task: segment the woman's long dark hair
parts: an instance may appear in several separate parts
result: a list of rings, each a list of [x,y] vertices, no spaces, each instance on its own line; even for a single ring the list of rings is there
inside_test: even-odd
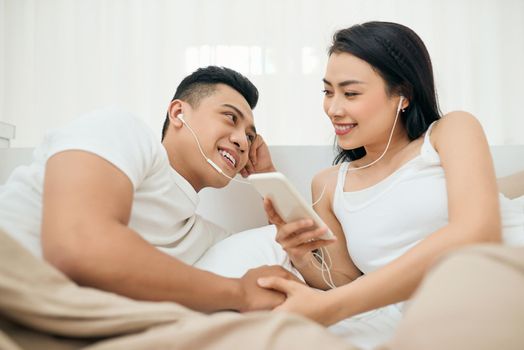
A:
[[[368,22],[337,31],[333,37],[333,42],[329,50],[329,54],[348,53],[365,61],[372,66],[385,81],[388,94],[404,95],[409,101],[409,105],[399,118],[406,129],[410,140],[414,140],[423,134],[432,122],[440,118],[441,113],[438,104],[434,83],[433,71],[430,57],[424,44],[418,35],[408,27],[396,23],[386,22]],[[348,150],[344,150],[337,146],[338,153],[333,164],[362,158],[366,153],[364,147]]]

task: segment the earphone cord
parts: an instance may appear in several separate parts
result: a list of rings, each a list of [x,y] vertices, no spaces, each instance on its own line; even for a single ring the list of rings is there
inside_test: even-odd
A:
[[[397,112],[394,123],[390,132],[390,133],[386,147],[381,156],[372,162],[363,166],[355,168],[348,168],[345,172],[360,170],[366,168],[367,168],[373,165],[383,158],[389,148],[395,128],[397,123],[400,110],[400,104],[399,102],[399,107],[397,110]]]
[[[313,258],[318,259],[320,263],[320,268],[314,262],[313,265],[321,271],[322,278],[326,285],[332,289],[337,288],[333,281],[331,274],[332,261],[327,248],[321,247],[318,250],[319,253],[313,251]],[[400,113],[401,107],[402,102],[404,98],[401,96],[397,110],[396,115],[385,149],[379,158],[372,162],[366,165],[360,167],[354,168],[347,168],[346,173],[367,168],[373,165],[383,158],[389,148],[396,125]],[[317,204],[322,199],[327,185],[325,183],[319,198],[311,205],[313,206]],[[330,263],[326,263],[324,256],[324,249],[326,250],[326,254],[328,258],[329,262]],[[328,278],[326,281],[325,272]]]
[[[320,254],[313,253],[315,257],[317,257],[321,265],[320,267],[314,264],[315,267],[321,271],[321,275],[324,282],[332,289],[337,288],[332,278],[330,270],[332,265],[331,258],[326,248],[326,254],[328,258],[328,264],[324,258],[324,249],[322,246],[320,249]],[[196,134],[190,126],[184,120],[183,124],[189,129],[195,140],[197,144],[199,150],[202,155],[207,162],[218,172],[231,180],[246,184],[252,185],[249,182],[235,179],[230,177],[226,174],[207,157],[204,152],[201,146]],[[314,206],[321,199],[324,193],[325,185],[324,188],[319,199],[311,205]],[[327,273],[327,279],[325,278]]]
[[[332,289],[337,288],[332,278],[331,273],[332,261],[328,251],[326,248],[326,254],[328,259],[328,263],[324,257],[324,247],[320,247],[318,251],[313,252],[313,257],[317,260],[320,264],[320,268],[313,262],[313,266],[321,271],[321,276],[325,284]],[[325,278],[327,273],[327,279]]]
[[[197,144],[199,150],[202,155],[206,161],[207,162],[218,172],[230,180],[245,184],[251,185],[249,182],[233,178],[224,173],[222,169],[221,169],[210,159],[206,156],[201,146],[197,136],[196,134],[187,122],[183,121],[183,123],[189,130],[192,134]]]
[[[314,266],[321,271],[321,276],[325,284],[333,290],[337,287],[334,282],[331,273],[332,262],[331,257],[327,248],[321,247],[317,251],[313,252],[313,257],[320,263],[320,267],[313,263]],[[188,127],[194,138],[198,146],[200,152],[206,161],[218,172],[230,180],[245,184],[252,185],[249,182],[236,179],[233,178],[224,173],[214,162],[205,155],[196,134],[188,124],[183,120],[183,124]],[[346,169],[346,173],[350,171],[354,171],[370,167],[383,158],[389,148],[401,108],[401,104],[403,99],[401,96],[397,110],[395,120],[390,133],[386,147],[381,156],[374,161],[366,165],[359,167]],[[319,197],[312,205],[313,206],[317,204],[323,197],[326,187],[326,183]],[[325,250],[328,262],[327,263],[324,257],[324,248]]]

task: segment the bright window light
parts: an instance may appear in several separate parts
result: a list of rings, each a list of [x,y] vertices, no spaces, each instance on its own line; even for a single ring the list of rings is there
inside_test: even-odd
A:
[[[250,75],[276,74],[273,50],[255,46],[229,45],[202,45],[185,48],[185,61],[186,73],[190,73],[201,67],[212,65],[225,66],[236,70],[243,74]]]

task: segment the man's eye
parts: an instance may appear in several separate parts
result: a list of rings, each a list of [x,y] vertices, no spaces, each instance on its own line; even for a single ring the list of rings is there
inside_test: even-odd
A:
[[[226,117],[230,119],[231,121],[236,122],[237,118],[236,115],[232,114],[228,114],[230,113],[226,114]]]

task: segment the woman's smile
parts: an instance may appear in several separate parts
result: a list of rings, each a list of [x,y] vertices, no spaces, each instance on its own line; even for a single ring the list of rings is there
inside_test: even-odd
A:
[[[348,123],[344,124],[338,123],[337,124],[333,124],[334,126],[336,135],[340,136],[345,135],[351,132],[358,124],[356,123]]]

